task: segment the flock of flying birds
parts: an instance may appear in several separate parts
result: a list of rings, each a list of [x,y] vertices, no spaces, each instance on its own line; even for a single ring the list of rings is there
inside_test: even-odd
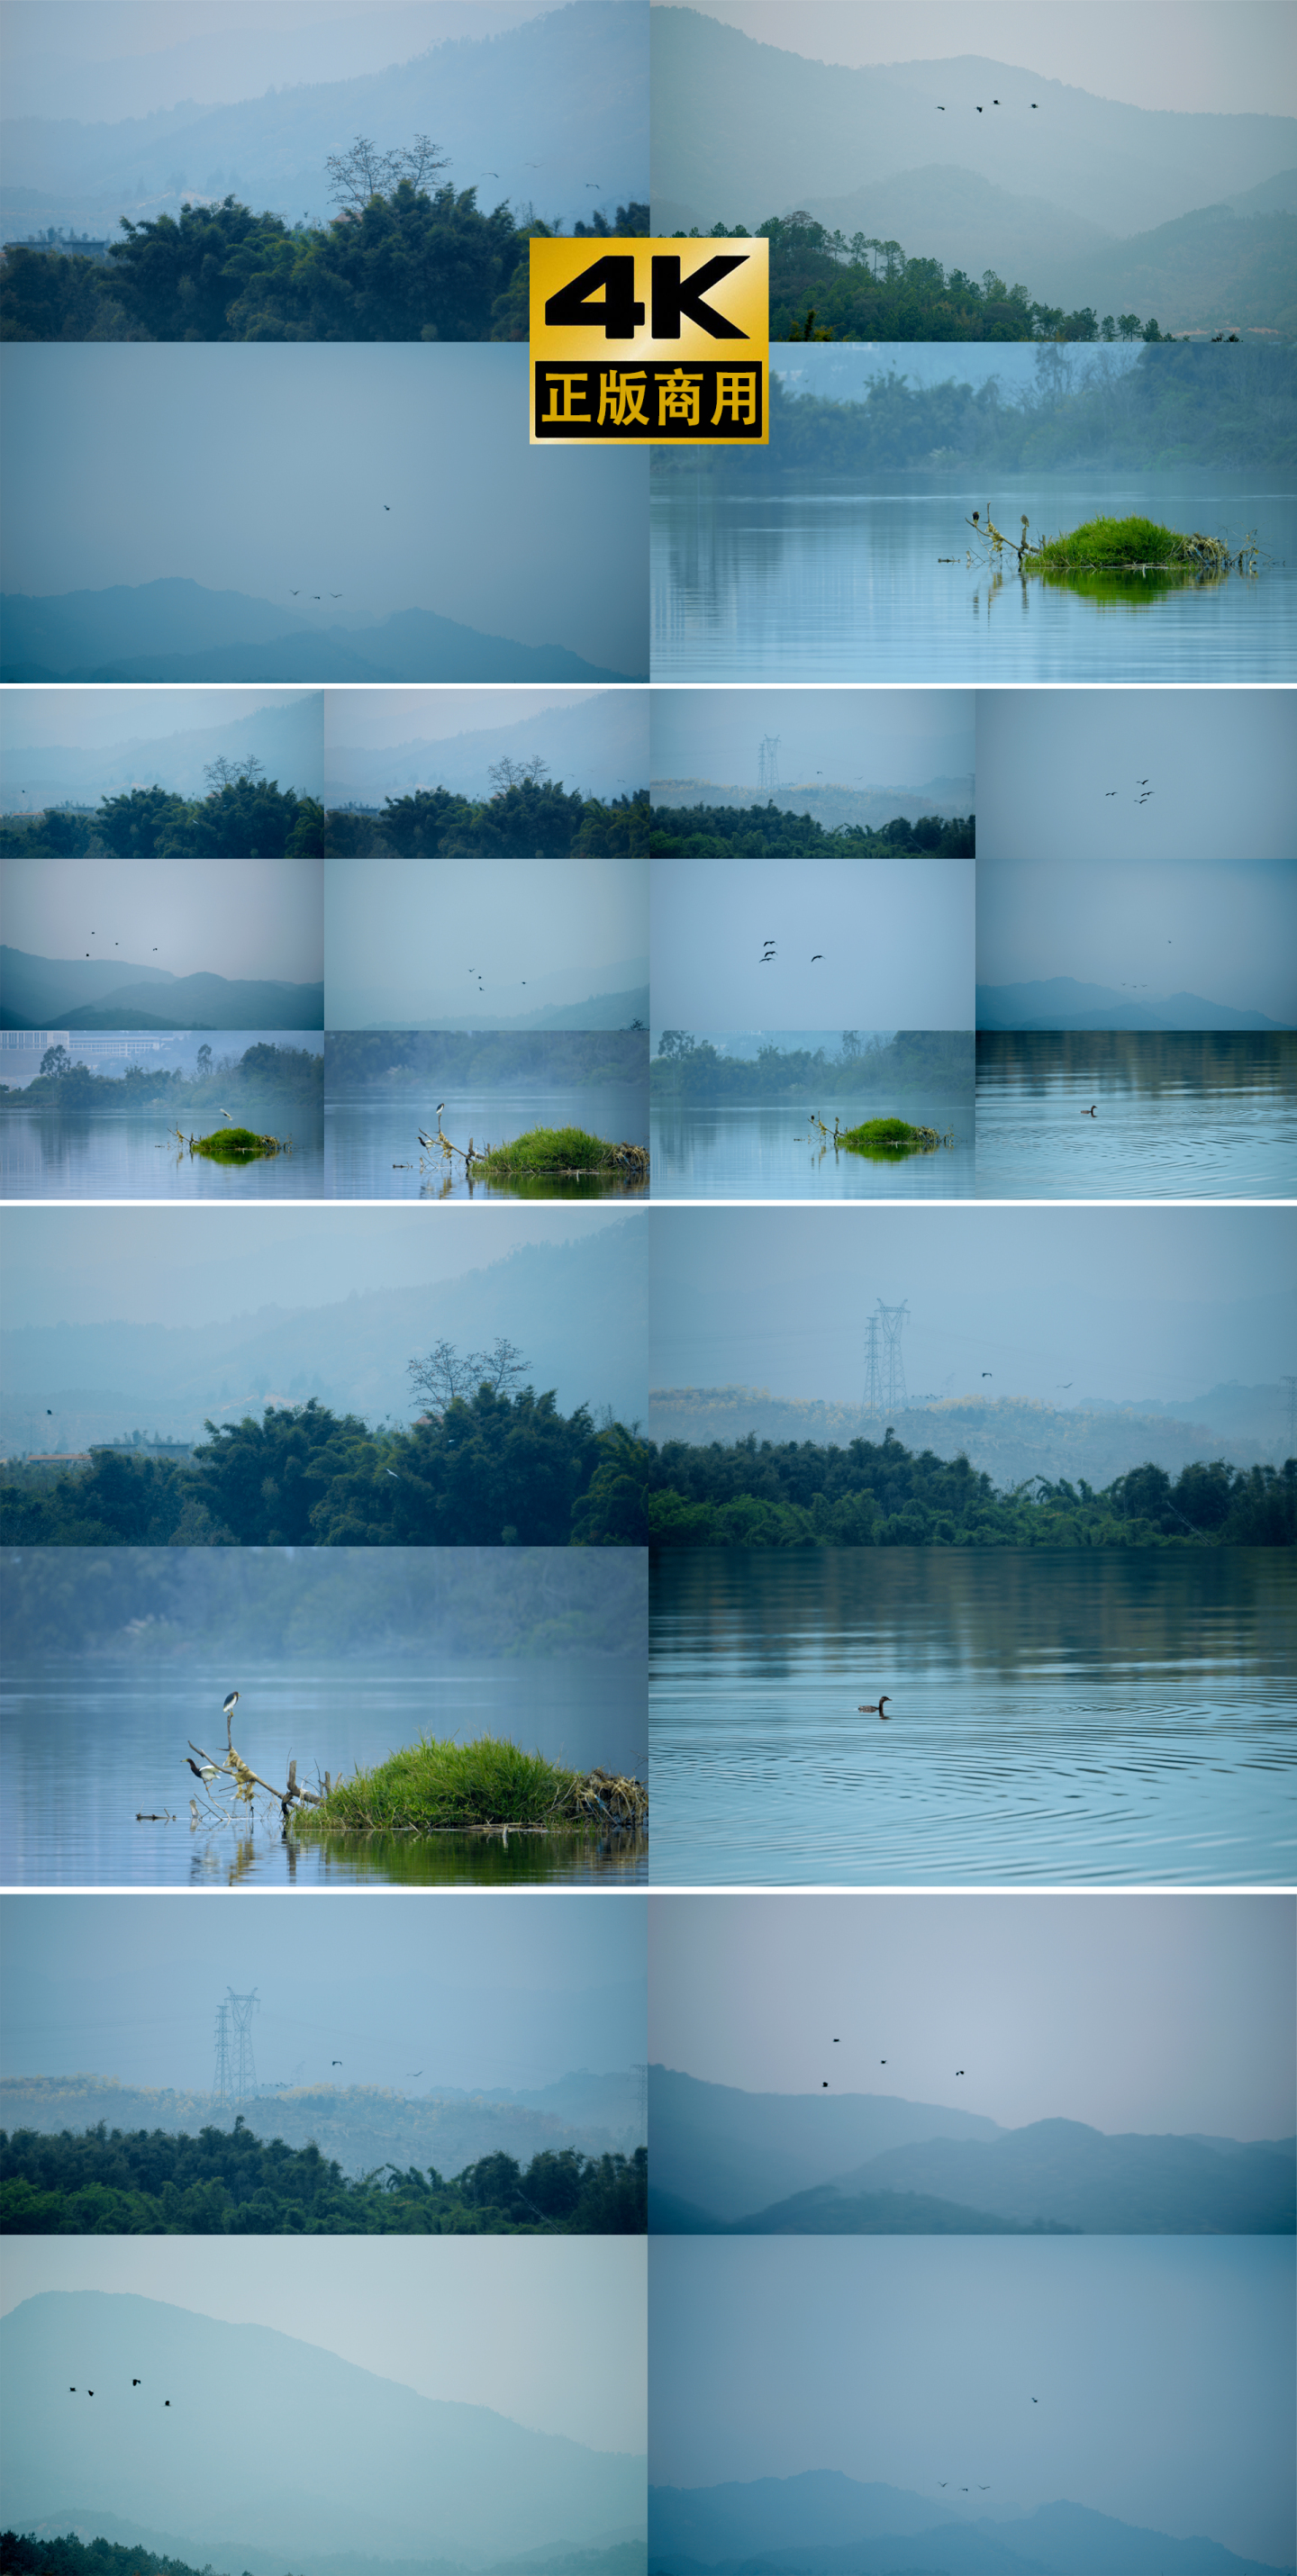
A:
[[[1138,806],[1148,801],[1155,792],[1151,788],[1147,778],[1136,783],[1141,792],[1137,794],[1133,801]],[[1117,789],[1104,791],[1106,799],[1116,797],[1121,791]]]
[[[774,939],[765,940],[761,963],[777,962],[776,943]],[[824,952],[815,952],[812,956],[810,962],[818,962],[822,959]]]
[[[96,2393],[93,2388],[86,2388],[83,2392],[74,2386],[70,2386],[68,2393],[84,2393],[92,2399]],[[143,2384],[142,2379],[134,2376],[131,2381],[132,2388],[140,2388]],[[164,2408],[171,2408],[171,2401],[169,2398],[163,2401]]]
[[[983,2493],[991,2491],[989,2486],[978,2483],[976,2492]],[[967,2071],[961,2067],[953,2071],[956,2077],[963,2077]],[[948,2484],[948,2480],[936,2481],[937,2486],[943,2490]],[[831,2089],[828,2080],[824,2079],[820,2088],[826,2090]],[[841,2040],[840,2036],[833,2036],[832,2045],[841,2045]],[[970,2493],[968,2485],[962,2485],[958,2491],[962,2493]],[[886,2067],[889,2062],[885,2057],[879,2060],[880,2066]],[[1030,2403],[1037,2405],[1040,2401],[1033,2395]],[[877,1712],[882,1715],[881,1704]],[[884,1698],[889,1695],[883,1694]]]
[[[92,929],[89,935],[93,938],[98,935],[96,931]],[[156,954],[160,952],[155,944],[151,953]],[[88,951],[84,954],[90,959],[92,952]],[[119,942],[115,940],[113,944],[115,948],[119,946]]]

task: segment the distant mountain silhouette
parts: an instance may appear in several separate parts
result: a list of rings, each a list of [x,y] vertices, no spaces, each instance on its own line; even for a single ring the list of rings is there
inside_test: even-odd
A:
[[[993,2121],[975,2114],[891,2096],[836,2093],[829,2097],[745,2092],[653,2064],[649,2074],[651,2173],[654,2189],[708,2209],[718,2218],[733,2221],[786,2196],[832,2180],[850,2163],[909,2142],[938,2137],[989,2141],[1002,2134]]]
[[[634,2532],[644,2511],[644,2461],[530,2431],[485,2406],[433,2400],[291,2335],[258,2325],[232,2324],[136,2295],[49,2291],[29,2298],[7,2317],[4,2353],[7,2516],[20,2523],[80,2500],[173,2529],[200,2552],[213,2528],[294,2554],[352,2548],[390,2557],[425,2557],[432,2533],[441,2552],[500,2555],[553,2543],[593,2545],[614,2530]],[[214,2482],[195,2475],[194,2454],[215,2427],[238,2465],[238,2477]],[[72,2383],[95,2388],[94,2407],[65,2393]]]
[[[1117,989],[1061,976],[1039,981],[996,986],[979,984],[976,993],[976,1023],[978,1030],[1119,1030],[1175,1031],[1225,1029],[1276,1031],[1288,1027],[1257,1011],[1246,1011],[1187,992],[1132,998]]]
[[[322,692],[296,696],[222,723],[198,724],[167,732],[168,702],[128,702],[121,707],[121,739],[102,745],[77,743],[74,710],[69,706],[65,741],[57,744],[7,743],[5,754],[6,797],[11,806],[23,789],[28,812],[67,802],[87,804],[146,783],[188,798],[201,798],[211,785],[204,772],[221,755],[237,763],[252,753],[281,788],[321,799],[324,721]],[[9,720],[14,735],[23,730],[22,708],[16,705]],[[184,702],[175,710],[183,724]]]
[[[98,959],[54,960],[0,948],[0,1027],[21,1028],[111,1029],[115,1028],[324,1029],[323,983],[292,983],[280,980],[230,979],[202,972],[182,977],[124,960],[114,965]]]
[[[454,681],[615,682],[648,676],[597,667],[560,644],[531,646],[479,631],[424,609],[405,609],[360,630],[310,627],[298,615],[234,591],[212,592],[185,578],[40,598],[11,593],[0,600],[0,678],[13,681],[65,680],[79,683],[186,682]]]
[[[708,2221],[745,2233],[976,2232],[1046,2224],[1089,2232],[1292,2233],[1297,2225],[1297,2140],[1250,2143],[1200,2137],[1108,2135],[1083,2123],[1056,2118],[1008,2130],[969,2114],[872,2094],[748,2094],[654,2067],[649,2070],[653,2160],[649,2225],[654,2232],[706,2233]],[[865,2145],[865,2154],[846,2168],[835,2162],[838,2141],[850,2135]],[[784,2176],[783,2189],[768,2187],[774,2174]]]
[[[849,198],[868,172],[871,188],[935,166],[1001,182],[1008,161],[1016,192],[1047,202],[1058,228],[1069,218],[1079,226],[1078,252],[1092,239],[1096,207],[1110,233],[1135,234],[1254,188],[1297,163],[1297,125],[1290,116],[1142,109],[976,54],[859,68],[821,62],[751,37],[692,8],[660,5],[654,12],[654,203],[699,209],[698,222],[755,223],[826,198]],[[1003,105],[978,117],[974,105],[997,97]],[[898,234],[907,251],[929,249]],[[1034,276],[1021,281],[1039,294]]]
[[[1291,2576],[1291,2571],[1242,2557],[1209,2538],[1179,2539],[1060,2500],[1004,2522],[980,2510],[974,2523],[915,2493],[824,2471],[693,2489],[649,2487],[649,2576],[699,2576],[703,2567],[735,2576],[843,2576]]]
[[[834,2187],[848,2206],[859,2193],[936,2194],[1019,2224],[1048,2219],[1089,2232],[1246,2234],[1293,2233],[1297,2223],[1297,2142],[1239,2143],[1170,2135],[1108,2135],[1075,2120],[1055,2119],[1028,2124],[989,2143],[935,2137],[890,2150],[835,2178]]]
[[[648,195],[648,13],[604,0],[561,4],[516,27],[435,43],[411,33],[421,49],[375,73],[322,80],[308,22],[298,38],[300,69],[251,96],[231,97],[222,71],[221,102],[139,110],[139,63],[119,53],[99,78],[110,102],[49,115],[12,115],[2,132],[8,180],[24,190],[23,216],[42,225],[86,222],[96,208],[156,215],[165,204],[177,213],[184,190],[219,196],[226,184],[253,209],[272,208],[292,221],[308,206],[318,220],[332,211],[326,158],[358,132],[393,139],[422,131],[448,139],[453,161],[447,175],[459,191],[477,182],[485,207],[509,198],[519,211],[532,196],[567,217]],[[598,134],[604,194],[586,193],[592,135]],[[59,94],[77,77],[75,66],[58,65]],[[201,55],[202,32],[189,40]]]

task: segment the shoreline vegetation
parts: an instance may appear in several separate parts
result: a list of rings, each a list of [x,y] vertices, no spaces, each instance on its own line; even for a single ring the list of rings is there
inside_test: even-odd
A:
[[[746,857],[766,854],[893,858],[973,858],[975,854],[975,817],[898,817],[876,830],[858,823],[826,827],[808,813],[795,814],[767,799],[766,804],[652,807],[648,851],[654,857]]]
[[[518,342],[529,338],[529,240],[559,236],[563,225],[501,202],[489,215],[479,210],[476,187],[424,186],[438,162],[421,137],[412,152],[378,157],[359,139],[335,166],[349,175],[351,201],[324,226],[255,212],[229,193],[218,203],[183,203],[179,213],[137,223],[124,216],[104,258],[80,256],[72,245],[10,243],[0,259],[0,339],[11,341],[264,342]],[[609,220],[599,211],[572,232],[594,240],[647,235],[650,208],[632,199]]]
[[[827,1056],[824,1048],[782,1049],[773,1042],[762,1044],[753,1058],[724,1055],[707,1038],[700,1041],[687,1031],[664,1030],[650,1068],[650,1097],[660,1108],[672,1102],[726,1100],[749,1106],[767,1100],[797,1102],[880,1089],[890,1095],[912,1092],[932,1101],[971,1103],[975,1098],[976,1044],[973,1031],[899,1031],[889,1041],[877,1036],[865,1042],[857,1031],[843,1031],[837,1056]]]
[[[754,229],[720,223],[675,234],[674,239],[767,239],[770,244],[770,342],[1097,342],[1166,341],[1154,317],[1144,321],[1131,312],[1099,318],[1089,306],[1071,312],[1036,301],[1023,284],[1008,285],[990,268],[977,279],[932,257],[907,257],[899,242],[831,230],[801,209],[767,219]]]
[[[351,2179],[313,2143],[297,2148],[258,2137],[239,2115],[232,2131],[207,2125],[200,2133],[108,2130],[103,2121],[83,2132],[0,2131],[0,2234],[85,2235],[388,2234],[642,2234],[647,2229],[647,2149],[591,2156],[575,2148],[541,2150],[525,2169],[504,2151],[487,2154],[448,2179],[434,2167],[384,2165]],[[120,2552],[124,2576],[138,2576],[142,2552]],[[17,2569],[25,2564],[6,2546],[3,2567]],[[33,2552],[31,2567],[55,2564]],[[152,2562],[175,2576],[174,2561]]]
[[[10,1461],[0,1499],[0,1538],[12,1549],[190,1546],[199,1547],[715,1546],[1290,1547],[1297,1543],[1297,1458],[1239,1469],[1219,1458],[1190,1462],[1175,1478],[1149,1461],[1103,1486],[1035,1473],[1002,1491],[961,1452],[952,1460],[907,1450],[889,1427],[882,1441],[776,1442],[751,1434],[728,1443],[651,1442],[617,1421],[598,1429],[585,1406],[564,1420],[550,1395],[482,1383],[470,1402],[458,1395],[402,1434],[319,1405],[267,1406],[264,1421],[215,1426],[189,1459],[101,1449],[73,1468]]]
[[[537,1031],[329,1031],[324,1042],[330,1094],[335,1099],[345,1090],[399,1096],[422,1092],[425,1097],[498,1088],[643,1090],[648,1069],[649,1032],[645,1030],[589,1031],[561,1029]]]
[[[660,492],[682,477],[729,487],[773,483],[790,473],[823,480],[915,471],[929,480],[964,473],[1033,477],[1080,470],[1166,472],[1197,466],[1233,472],[1291,468],[1297,461],[1297,347],[1219,349],[1183,343],[1141,349],[1133,363],[1116,365],[1102,347],[1079,354],[1051,343],[1036,348],[1033,381],[1011,391],[994,374],[975,387],[953,375],[937,384],[914,384],[893,364],[872,369],[854,396],[823,396],[771,369],[768,448],[660,446],[651,450],[651,481]]]
[[[196,1075],[130,1062],[120,1076],[100,1075],[61,1046],[45,1050],[40,1072],[27,1086],[0,1086],[0,1109],[38,1111],[46,1115],[71,1116],[83,1113],[164,1113],[166,1136],[177,1134],[176,1111],[201,1119],[233,1097],[246,1117],[271,1108],[278,1117],[287,1110],[304,1118],[323,1118],[325,1053],[258,1042],[239,1057],[231,1055],[214,1061],[209,1047],[199,1049],[199,1070]]]

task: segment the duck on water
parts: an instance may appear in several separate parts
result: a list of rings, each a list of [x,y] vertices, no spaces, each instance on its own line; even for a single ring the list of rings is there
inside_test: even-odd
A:
[[[871,1714],[877,1714],[883,1722],[888,1722],[885,1715],[886,1703],[891,1694],[881,1694],[878,1704],[858,1704],[858,1713]]]

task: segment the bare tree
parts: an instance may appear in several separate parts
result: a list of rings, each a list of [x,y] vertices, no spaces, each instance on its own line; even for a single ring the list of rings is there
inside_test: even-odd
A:
[[[498,793],[530,784],[539,785],[548,776],[549,765],[538,753],[520,761],[505,755],[489,766],[488,774]]]
[[[255,786],[266,774],[257,756],[250,754],[241,762],[232,761],[225,756],[219,756],[204,767],[204,776],[212,793],[243,783]]]
[[[375,195],[385,195],[407,178],[417,190],[448,165],[448,159],[427,136],[417,135],[412,147],[381,152],[373,140],[358,135],[347,153],[328,155],[326,165],[331,180],[330,195],[334,201],[360,213]]]
[[[439,1341],[425,1357],[412,1359],[407,1365],[415,1393],[427,1399],[434,1414],[443,1414],[454,1400],[469,1396],[485,1383],[497,1394],[509,1394],[522,1380],[528,1365],[523,1355],[505,1336],[499,1336],[490,1350],[462,1354],[446,1339]]]

